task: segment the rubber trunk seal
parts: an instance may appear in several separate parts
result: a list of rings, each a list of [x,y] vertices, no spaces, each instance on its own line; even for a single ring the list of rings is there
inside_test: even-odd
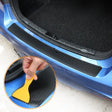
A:
[[[44,30],[39,32],[40,28],[38,28],[38,26],[33,23],[23,16],[20,11],[18,5],[18,1],[15,2],[14,0],[9,0],[11,1],[7,0],[2,0],[4,1],[8,1],[5,3],[9,3],[10,4],[15,17],[17,18],[17,20],[27,28],[33,32],[37,35],[46,40],[52,43],[53,44],[58,46],[67,50],[78,54],[92,59],[101,60],[106,59],[112,56],[112,50],[111,50],[107,52],[93,51],[95,50],[85,48],[78,46],[68,46],[68,43],[64,44],[66,43],[62,44],[64,43],[53,38],[46,35],[44,34],[48,32]],[[85,51],[87,52],[82,52]]]
[[[53,59],[57,60],[62,63],[71,67],[81,72],[89,75],[94,77],[97,76],[98,73],[100,72],[101,68],[102,67],[98,66],[85,62],[81,60],[79,60],[63,53],[51,47],[46,45],[32,36],[27,33],[15,24],[12,25],[7,29],[20,39],[29,45],[43,53],[47,55],[48,56],[52,57]]]

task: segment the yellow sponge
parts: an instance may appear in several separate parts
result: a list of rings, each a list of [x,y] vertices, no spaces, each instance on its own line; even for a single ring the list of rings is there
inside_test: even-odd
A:
[[[26,103],[29,103],[30,100],[29,87],[32,82],[34,78],[35,75],[35,73],[31,79],[26,79],[24,85],[13,93],[12,96],[12,97],[17,98],[17,99],[22,101]]]

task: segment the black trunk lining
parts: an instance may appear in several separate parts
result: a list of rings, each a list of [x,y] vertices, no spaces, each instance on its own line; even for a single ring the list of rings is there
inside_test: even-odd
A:
[[[58,51],[58,50],[55,49],[50,47],[33,37],[24,31],[15,24],[12,25],[7,29],[20,39],[29,45],[43,53],[60,62],[77,70],[81,72],[95,77],[100,72],[101,68],[101,67],[93,65],[89,63],[87,63],[83,61],[77,59],[63,53]]]
[[[46,0],[42,1],[38,0],[27,3],[27,6],[24,0],[19,0],[20,8],[23,14],[24,15],[29,19],[40,27],[46,30],[51,33],[55,34],[60,40],[63,39],[73,44],[71,45],[77,45],[81,46],[98,51],[104,52],[108,51],[112,49],[112,10],[111,5],[109,2],[101,0],[96,0],[92,1],[86,0]],[[34,5],[31,4],[36,4]]]

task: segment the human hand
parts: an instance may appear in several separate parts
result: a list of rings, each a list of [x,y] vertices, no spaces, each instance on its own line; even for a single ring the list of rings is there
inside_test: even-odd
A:
[[[23,69],[26,74],[26,79],[31,79],[32,77],[36,72],[37,70],[40,71],[38,70],[42,70],[49,64],[47,62],[42,59],[41,59],[37,57],[29,56],[27,56],[23,58]],[[34,80],[37,80],[38,78],[35,74],[34,78]]]

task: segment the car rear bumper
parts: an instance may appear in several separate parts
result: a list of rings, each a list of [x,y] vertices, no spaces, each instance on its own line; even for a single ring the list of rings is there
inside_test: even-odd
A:
[[[26,28],[20,23],[17,20],[14,16],[12,12],[9,4],[5,4],[4,7],[4,11],[0,9],[0,33],[4,36],[11,42],[18,53],[22,56],[27,55],[31,55],[40,57],[44,59],[50,63],[54,69],[57,75],[58,80],[60,80],[69,85],[75,86],[75,84],[79,84],[84,87],[88,88],[101,94],[107,97],[112,99],[112,57],[109,58],[104,60],[98,60],[90,59],[86,57],[81,56],[66,50],[54,45],[50,43],[38,36],[33,33]],[[29,35],[40,41],[44,45],[45,45],[49,46],[55,50],[60,52],[71,57],[76,59],[87,63],[93,65],[100,67],[101,67],[101,69],[99,73],[94,77],[86,74],[77,70],[70,66],[63,63],[58,60],[57,59],[61,57],[58,57],[55,59],[51,56],[43,53],[44,50],[46,51],[47,49],[43,49],[43,51],[37,49],[33,47],[29,44],[19,38],[8,30],[13,24],[15,24],[25,32]],[[70,61],[68,60],[67,60],[68,62]],[[74,61],[73,63],[75,63]]]

